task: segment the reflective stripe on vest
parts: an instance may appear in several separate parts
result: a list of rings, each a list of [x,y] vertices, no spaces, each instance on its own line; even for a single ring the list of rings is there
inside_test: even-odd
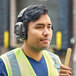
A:
[[[55,68],[53,58],[52,60],[51,55],[50,57],[47,51],[43,51],[43,54],[48,68],[48,76],[59,76],[58,70]]]
[[[34,71],[30,63],[27,58],[24,54],[22,50],[20,48],[16,48],[18,49],[15,49],[1,56],[1,58],[4,62],[6,67],[8,76],[37,76]],[[51,58],[47,52],[48,51],[43,51],[43,53],[46,63],[48,70],[48,76],[59,76],[58,73],[57,69],[54,67],[54,62],[52,58]]]

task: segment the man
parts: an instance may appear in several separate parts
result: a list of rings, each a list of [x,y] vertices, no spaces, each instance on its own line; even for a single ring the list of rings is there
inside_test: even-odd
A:
[[[51,21],[50,18],[47,13],[48,13],[48,10],[44,7],[46,6],[38,5],[32,5],[30,6],[29,6],[21,11],[18,16],[16,25],[15,26],[15,33],[17,38],[21,40],[24,40],[24,45],[20,48],[14,49],[9,52],[2,55],[1,54],[0,65],[0,76],[71,76],[72,72],[72,69],[63,65],[61,65],[61,63],[57,55],[51,53],[47,51],[46,52],[46,48],[48,48],[50,44],[52,38],[53,26]]]

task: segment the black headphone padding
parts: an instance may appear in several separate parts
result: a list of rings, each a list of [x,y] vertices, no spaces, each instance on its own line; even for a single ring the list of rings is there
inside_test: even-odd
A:
[[[25,40],[27,37],[26,33],[27,35],[26,31],[27,33],[27,31],[22,22],[18,22],[15,24],[14,33],[15,33],[17,38],[20,40]]]

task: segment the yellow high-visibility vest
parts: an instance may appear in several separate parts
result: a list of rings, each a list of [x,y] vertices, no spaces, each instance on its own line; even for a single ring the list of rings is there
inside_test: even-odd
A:
[[[18,49],[15,49],[9,52],[2,55],[1,56],[0,58],[2,59],[5,65],[7,72],[8,76],[37,76],[32,67],[29,61],[23,52],[20,48],[16,48]],[[42,51],[42,52],[44,56],[48,71],[48,76],[59,76],[59,74],[57,68],[55,68],[54,64],[55,64],[52,58],[51,59],[51,55],[50,57],[47,51]]]

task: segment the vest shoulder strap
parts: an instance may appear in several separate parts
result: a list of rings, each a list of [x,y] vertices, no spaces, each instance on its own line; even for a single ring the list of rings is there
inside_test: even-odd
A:
[[[48,75],[51,76],[59,76],[59,73],[57,69],[54,65],[55,63],[52,58],[48,53],[48,52],[44,50],[43,53],[47,66],[48,70]],[[55,73],[54,74],[54,72],[55,72]]]
[[[59,73],[60,69],[61,62],[58,56],[55,54],[48,51],[47,50],[48,53],[52,58],[55,64],[54,63],[55,69],[56,67]]]
[[[13,51],[18,49],[13,49],[15,50],[12,50],[2,55],[1,54],[1,59],[2,59],[6,67],[7,72],[8,76],[21,76],[21,74],[19,66],[15,55]],[[15,65],[15,63],[16,63],[16,64]]]

